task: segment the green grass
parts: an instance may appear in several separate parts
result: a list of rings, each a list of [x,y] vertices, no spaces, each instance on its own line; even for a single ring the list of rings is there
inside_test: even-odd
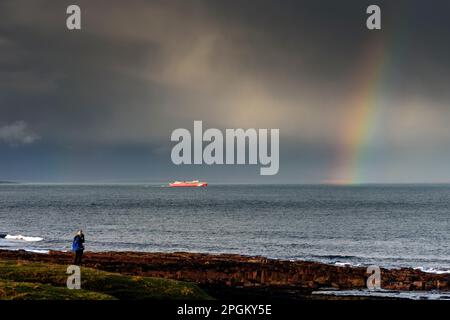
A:
[[[159,278],[131,276],[114,273],[106,272],[90,268],[81,268],[81,290],[70,290],[66,288],[67,274],[66,275],[67,266],[53,264],[6,260],[0,262],[0,299],[90,299],[94,300],[101,299],[143,300],[148,299],[182,299],[197,300],[210,299],[212,298],[192,283]]]
[[[53,286],[44,284],[23,282],[17,282],[0,280],[0,300],[116,300],[116,298],[105,294],[83,290],[69,290],[66,288]]]

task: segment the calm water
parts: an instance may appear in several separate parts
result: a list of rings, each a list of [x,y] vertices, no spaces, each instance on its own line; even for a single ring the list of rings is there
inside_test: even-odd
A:
[[[273,258],[314,260],[329,263],[376,264],[387,267],[411,266],[434,270],[450,270],[450,186],[444,185],[378,185],[347,187],[341,186],[287,186],[223,185],[197,189],[176,189],[152,185],[0,185],[0,233],[43,237],[41,242],[31,242],[0,239],[0,247],[12,249],[69,250],[74,231],[81,228],[85,231],[87,250],[96,251],[115,250],[221,252],[268,256]]]

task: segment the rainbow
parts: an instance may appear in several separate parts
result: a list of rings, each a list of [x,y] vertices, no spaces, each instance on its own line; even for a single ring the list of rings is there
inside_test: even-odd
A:
[[[381,36],[370,44],[364,57],[362,66],[358,68],[356,80],[358,84],[355,90],[355,94],[350,98],[350,107],[345,115],[338,138],[338,149],[337,156],[330,175],[331,179],[328,182],[339,184],[357,184],[365,182],[365,166],[366,160],[378,121],[381,105],[381,100],[384,83],[384,76],[387,63],[385,46],[385,42]]]

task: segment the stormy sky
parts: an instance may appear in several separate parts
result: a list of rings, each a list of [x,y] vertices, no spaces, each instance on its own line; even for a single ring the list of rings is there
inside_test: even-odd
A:
[[[266,183],[317,183],[350,178],[336,175],[335,167],[348,141],[341,138],[345,129],[361,119],[352,113],[368,66],[381,69],[376,81],[367,80],[367,85],[374,87],[371,99],[377,103],[371,124],[369,139],[362,139],[359,147],[365,155],[357,161],[360,183],[450,182],[450,3],[446,1],[385,1],[217,0],[175,0],[123,1],[1,0],[0,5],[0,179],[33,182],[132,182],[200,178],[213,182]],[[280,128],[280,170],[278,176],[259,176],[259,166],[174,166],[170,158],[170,133],[177,128],[193,129],[193,120],[202,120],[205,128]],[[380,5],[382,12],[382,31],[370,31],[365,27],[366,7],[371,4]],[[77,3],[82,9],[82,31],[69,31],[66,27],[66,7]],[[380,56],[370,55],[374,47],[382,47]]]

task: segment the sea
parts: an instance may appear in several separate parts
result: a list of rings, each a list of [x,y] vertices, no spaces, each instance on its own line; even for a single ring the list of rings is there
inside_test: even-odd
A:
[[[0,243],[0,249],[45,252],[52,250],[69,251],[74,234],[80,229],[85,233],[87,251],[121,251],[231,253],[280,259],[317,261],[329,264],[362,266],[373,265],[388,268],[410,267],[436,273],[450,273],[450,185],[213,185],[203,188],[171,188],[161,184],[141,184],[0,184]]]

